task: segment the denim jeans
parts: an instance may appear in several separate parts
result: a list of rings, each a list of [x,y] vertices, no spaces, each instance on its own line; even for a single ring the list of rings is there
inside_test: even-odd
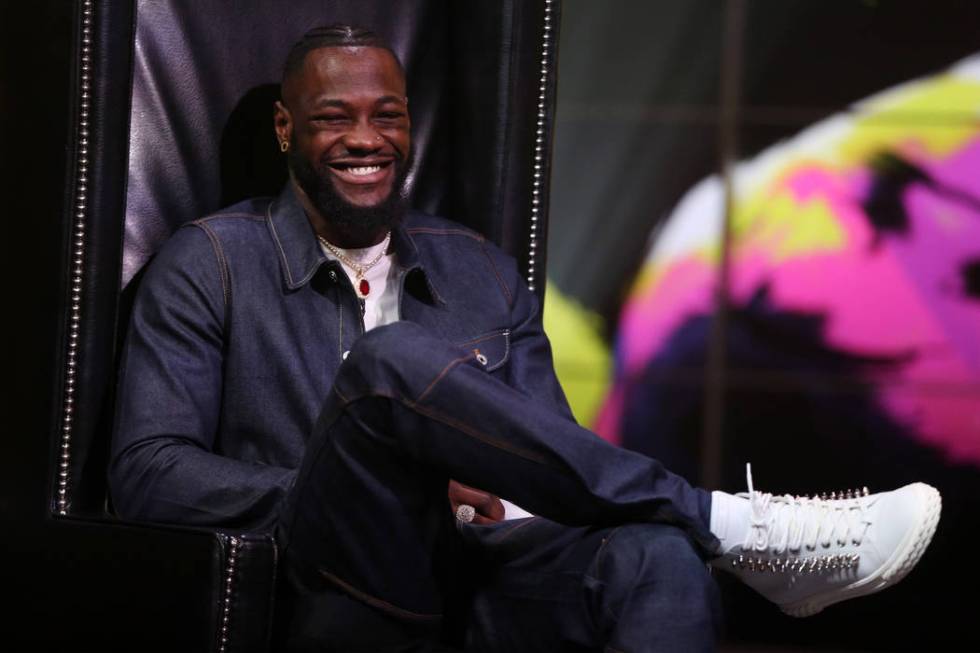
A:
[[[554,651],[686,652],[713,651],[720,618],[718,590],[701,556],[685,532],[670,524],[637,523],[601,528],[569,527],[539,518],[486,526],[461,526],[470,556],[465,561],[481,571],[474,574],[473,593],[467,616],[466,651]]]
[[[475,354],[438,340],[411,322],[399,322],[362,335],[341,368],[311,437],[296,481],[287,498],[277,530],[284,559],[291,635],[294,646],[340,650],[415,650],[447,636],[458,619],[470,620],[469,646],[475,650],[515,650],[504,613],[519,584],[542,590],[545,584],[530,581],[538,571],[558,579],[553,593],[560,603],[571,595],[564,581],[580,584],[576,616],[557,620],[583,632],[549,635],[587,650],[693,650],[709,648],[716,599],[702,559],[713,554],[717,541],[708,529],[710,495],[667,471],[657,461],[613,446],[486,373]],[[507,498],[543,518],[479,527],[457,528],[445,495],[449,477]],[[533,640],[547,627],[519,626]]]

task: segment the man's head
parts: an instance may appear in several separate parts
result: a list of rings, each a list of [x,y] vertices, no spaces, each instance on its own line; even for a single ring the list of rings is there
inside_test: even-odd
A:
[[[286,59],[282,81],[282,101],[276,104],[274,123],[279,143],[286,143],[290,174],[304,196],[315,229],[340,246],[359,247],[379,241],[404,210],[403,186],[410,152],[409,120],[404,73],[392,50],[373,32],[344,25],[334,25],[310,30],[294,45]]]

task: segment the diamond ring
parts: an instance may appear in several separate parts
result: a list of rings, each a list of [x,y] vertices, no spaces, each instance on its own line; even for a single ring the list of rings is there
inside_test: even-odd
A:
[[[463,523],[468,523],[472,522],[476,515],[476,511],[473,506],[466,504],[460,504],[456,510],[455,515],[457,520]]]

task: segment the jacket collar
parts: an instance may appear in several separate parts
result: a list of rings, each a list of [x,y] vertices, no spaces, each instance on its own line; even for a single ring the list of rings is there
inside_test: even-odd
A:
[[[314,230],[295,192],[292,182],[287,182],[280,194],[268,206],[266,216],[272,239],[278,251],[284,285],[290,290],[295,290],[309,283],[322,264],[331,264],[319,244]],[[391,241],[398,265],[405,270],[406,278],[405,290],[417,296],[421,293],[427,293],[430,299],[440,304],[445,303],[424,270],[418,246],[405,227],[404,222],[411,219],[411,211],[392,231]],[[421,277],[422,284],[418,283],[417,277]]]

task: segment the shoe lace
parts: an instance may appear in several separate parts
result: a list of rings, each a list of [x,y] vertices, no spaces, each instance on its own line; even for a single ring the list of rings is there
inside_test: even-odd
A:
[[[866,512],[869,503],[867,499],[859,497],[836,500],[829,500],[813,497],[778,496],[756,491],[752,483],[751,465],[747,463],[747,482],[750,505],[750,528],[742,550],[770,551],[778,555],[790,552],[797,553],[804,547],[811,551],[815,550],[818,543],[828,549],[835,541],[839,547],[846,545],[849,540],[856,546],[860,545],[870,525]]]

